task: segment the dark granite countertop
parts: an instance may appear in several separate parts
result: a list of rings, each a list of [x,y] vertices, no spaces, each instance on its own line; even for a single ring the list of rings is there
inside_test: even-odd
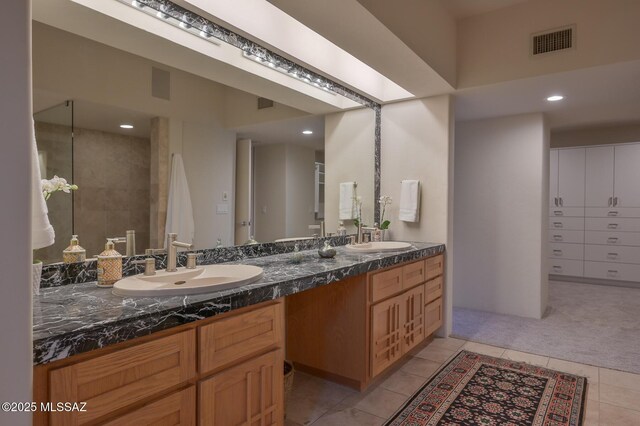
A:
[[[209,317],[242,307],[278,298],[400,263],[444,252],[444,245],[440,244],[415,242],[409,251],[361,254],[351,252],[343,247],[336,247],[337,255],[332,259],[320,259],[316,250],[303,251],[304,259],[300,264],[294,264],[290,253],[247,259],[229,264],[239,263],[259,266],[264,269],[264,277],[258,282],[233,289],[199,295],[166,297],[125,297],[113,295],[111,289],[99,288],[94,283],[74,284],[42,289],[40,295],[34,297],[33,314],[34,364],[43,364],[162,330]]]

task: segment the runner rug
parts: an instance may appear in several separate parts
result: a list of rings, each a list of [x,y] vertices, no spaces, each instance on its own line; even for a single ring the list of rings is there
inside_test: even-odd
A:
[[[469,425],[522,426],[526,425],[577,426],[582,425],[587,382],[586,378],[523,363],[479,354],[463,350],[415,393],[393,417],[387,421],[386,426]]]

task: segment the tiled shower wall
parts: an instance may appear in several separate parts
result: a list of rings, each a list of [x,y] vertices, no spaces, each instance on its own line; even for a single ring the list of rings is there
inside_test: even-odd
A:
[[[150,192],[150,143],[149,139],[75,127],[74,132],[73,152],[74,168],[73,182],[80,188],[74,193],[74,232],[79,235],[80,243],[87,251],[87,257],[93,257],[102,251],[107,237],[124,237],[128,229],[136,230],[136,253],[144,253],[144,248],[149,248]],[[49,213],[56,232],[56,243],[52,246],[38,251],[37,256],[46,263],[61,261],[63,249],[68,246],[71,235],[71,220],[53,219],[58,216],[70,217],[71,211],[64,202],[71,199],[69,195],[55,193],[48,202]],[[69,127],[38,122],[36,126],[39,148],[47,151],[48,169],[52,169],[56,161],[63,161],[62,156],[70,156],[68,148],[63,152],[62,144],[56,144],[56,135],[69,134]],[[116,247],[121,253],[125,253],[124,244]],[[63,177],[72,181],[69,170]],[[48,173],[50,179],[54,174]]]

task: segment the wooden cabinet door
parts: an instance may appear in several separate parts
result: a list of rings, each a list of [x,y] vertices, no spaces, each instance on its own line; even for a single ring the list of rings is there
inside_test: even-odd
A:
[[[441,327],[443,323],[443,319],[442,298],[439,298],[429,303],[425,307],[425,336],[429,336],[436,331]]]
[[[371,365],[372,377],[377,375],[401,357],[402,353],[402,346],[403,328],[402,319],[404,318],[403,305],[403,295],[399,295],[372,306],[371,331],[372,338],[371,347]]]
[[[425,334],[424,324],[425,300],[425,286],[421,285],[408,291],[402,295],[404,305],[403,314],[403,353],[405,353],[424,340]]]
[[[560,206],[556,204],[558,194],[558,150],[553,148],[550,152],[550,169],[549,192],[549,206],[551,207]]]
[[[640,144],[626,144],[624,145],[619,145],[615,147],[615,167],[614,180],[615,184],[614,191],[614,206],[619,207],[640,207]]]
[[[279,349],[252,359],[223,371],[216,375],[199,383],[199,426],[219,426],[236,425],[257,426],[282,425],[284,421],[283,404],[283,351]]]
[[[559,150],[558,163],[558,195],[560,199],[560,203],[562,207],[581,207],[585,205],[585,148],[573,148],[571,149],[563,149]]]
[[[612,204],[612,200],[614,189],[614,147],[611,146],[607,147],[594,147],[586,148],[586,175],[585,186],[586,190],[585,197],[585,205],[588,207],[610,207]]]

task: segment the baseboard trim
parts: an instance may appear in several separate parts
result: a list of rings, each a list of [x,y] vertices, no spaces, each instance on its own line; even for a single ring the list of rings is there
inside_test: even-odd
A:
[[[549,274],[549,280],[565,282],[584,283],[582,284],[600,285],[620,287],[640,289],[640,283],[638,282],[611,280],[593,278],[570,276]]]

